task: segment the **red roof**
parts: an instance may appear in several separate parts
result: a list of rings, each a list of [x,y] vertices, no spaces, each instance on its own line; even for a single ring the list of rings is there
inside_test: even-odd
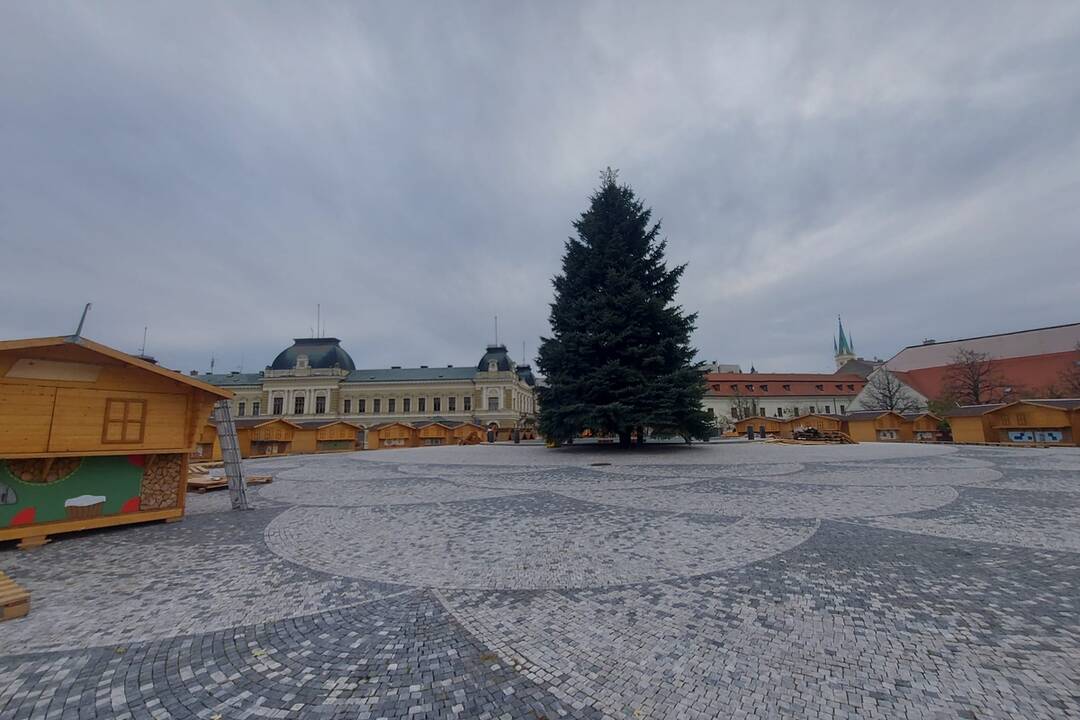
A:
[[[1006,385],[1012,387],[1014,395],[1024,396],[1041,395],[1051,385],[1060,383],[1060,375],[1072,362],[1080,362],[1080,350],[1058,353],[999,359],[993,361],[994,365],[1006,380]],[[932,399],[944,396],[944,387],[948,366],[936,366],[893,373],[901,380],[925,397]]]
[[[858,375],[817,374],[803,373],[707,373],[708,395],[716,397],[789,397],[811,396],[832,397],[854,397],[866,385],[866,380]]]

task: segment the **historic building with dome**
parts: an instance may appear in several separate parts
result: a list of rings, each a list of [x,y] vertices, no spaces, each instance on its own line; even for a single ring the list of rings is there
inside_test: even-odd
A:
[[[345,419],[365,427],[396,421],[412,423],[441,419],[448,421],[473,422],[500,430],[500,437],[506,437],[513,428],[531,424],[536,412],[535,381],[530,366],[515,364],[504,345],[489,345],[476,365],[401,367],[358,369],[338,338],[297,338],[260,373],[206,374],[199,379],[235,392],[232,407],[234,417],[281,417],[294,421]]]

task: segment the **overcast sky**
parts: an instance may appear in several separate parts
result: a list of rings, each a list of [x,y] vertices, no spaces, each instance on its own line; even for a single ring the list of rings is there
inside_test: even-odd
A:
[[[85,335],[128,351],[137,350],[149,325],[148,351],[170,368],[205,370],[214,354],[218,370],[261,370],[293,337],[309,335],[320,302],[327,334],[339,337],[359,366],[476,363],[493,334],[493,314],[513,357],[536,353],[565,239],[605,166],[615,167],[663,221],[671,262],[688,262],[679,302],[700,314],[695,342],[702,358],[773,371],[830,371],[836,316],[841,313],[861,355],[888,357],[907,344],[1080,321],[1080,2],[990,4],[789,3],[770,9],[763,3],[289,3],[43,3],[27,0],[0,5],[0,339],[70,333],[85,302],[94,302]]]

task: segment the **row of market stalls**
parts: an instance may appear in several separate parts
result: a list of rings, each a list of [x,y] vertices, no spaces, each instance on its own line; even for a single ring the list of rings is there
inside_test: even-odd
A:
[[[932,442],[947,439],[942,428],[947,424],[951,432],[951,441],[958,443],[992,443],[1024,445],[1080,445],[1080,399],[1034,399],[998,404],[957,407],[945,413],[944,418],[928,412],[908,414],[882,410],[858,411],[840,415],[811,414],[793,418],[753,417],[738,421],[735,428],[739,435],[747,435],[751,427],[757,436],[791,438],[810,429],[823,433],[843,433],[856,442]]]
[[[475,423],[435,419],[412,423],[390,422],[367,427],[344,420],[310,421],[296,422],[281,418],[251,418],[235,420],[238,442],[242,458],[298,454],[441,445],[473,444],[481,442],[486,436],[486,428]],[[191,459],[201,461],[216,461],[221,459],[221,450],[216,426],[209,420],[201,431]]]
[[[735,426],[739,435],[747,435],[752,427],[755,436],[787,438],[794,438],[810,431],[823,435],[840,433],[857,442],[898,442],[933,441],[941,439],[941,418],[930,413],[902,414],[889,411],[860,411],[843,415],[821,414],[808,414],[793,418],[751,417],[738,421]]]

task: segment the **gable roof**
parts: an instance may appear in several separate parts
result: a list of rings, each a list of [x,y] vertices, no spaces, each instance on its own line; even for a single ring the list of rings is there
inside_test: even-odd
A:
[[[244,429],[255,428],[274,423],[279,422],[286,424],[298,429],[302,429],[301,425],[295,422],[279,417],[264,417],[262,418],[242,418],[234,420],[234,424],[237,429]]]
[[[1033,405],[1068,411],[1080,409],[1080,398],[1064,398],[1060,399],[1024,399],[1006,403],[995,409],[1001,409],[1017,405]]]
[[[904,419],[904,416],[897,412],[892,410],[861,410],[850,412],[843,416],[845,420],[859,420],[876,419],[882,416],[891,414]]]
[[[999,408],[1004,407],[1005,403],[995,403],[989,404],[962,406],[948,409],[944,414],[946,418],[955,417],[968,417],[979,416]]]
[[[222,398],[231,398],[233,393],[176,371],[170,370],[115,349],[78,336],[55,336],[50,337],[0,341],[0,352],[24,349],[54,347],[66,345],[74,345],[154,374],[183,384]]]
[[[348,425],[357,429],[363,429],[361,425],[347,420],[339,419],[328,419],[324,420],[314,420],[296,421],[295,424],[304,429],[320,429],[331,425],[340,424]]]

